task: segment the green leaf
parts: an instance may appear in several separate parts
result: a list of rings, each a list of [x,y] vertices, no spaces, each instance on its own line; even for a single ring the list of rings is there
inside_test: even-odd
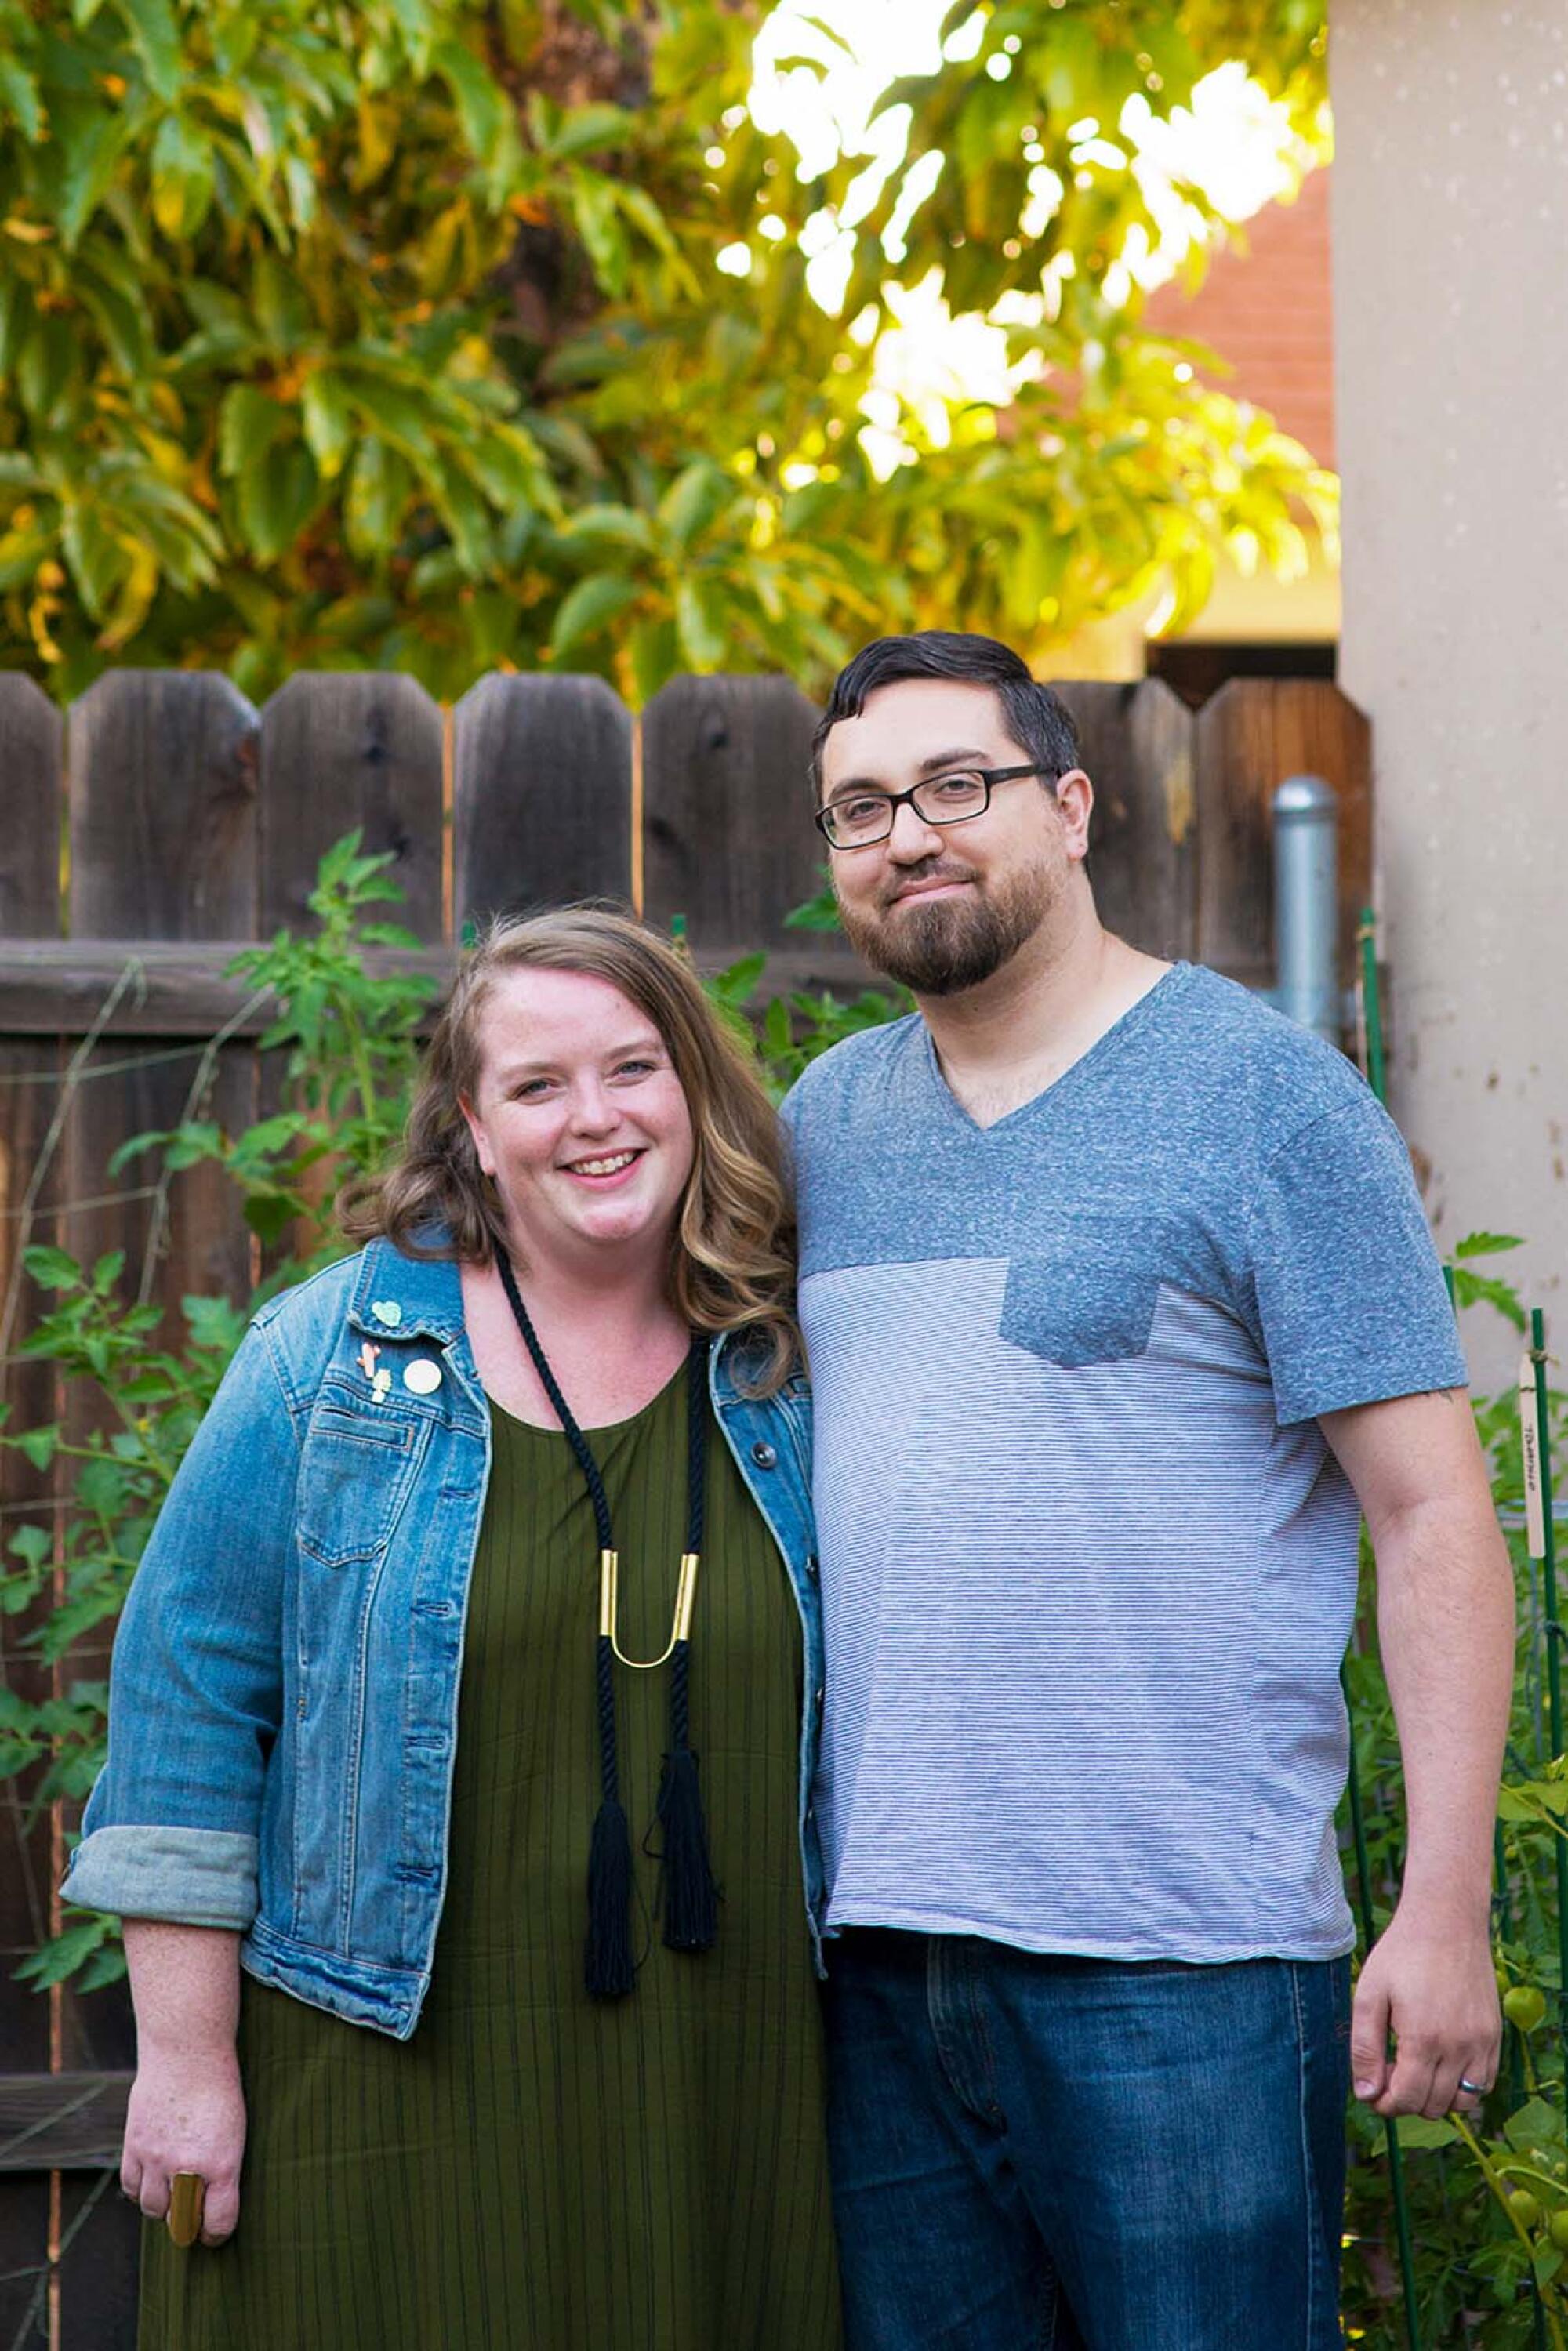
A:
[[[32,74],[15,57],[0,50],[0,109],[13,116],[26,141],[35,142],[42,136],[44,115],[37,84]]]
[[[637,581],[622,573],[593,573],[577,582],[559,607],[549,642],[550,660],[559,664],[565,654],[586,640],[597,635],[635,600],[640,591]]]
[[[30,290],[18,279],[0,275],[0,376],[10,373],[31,332],[37,316]],[[6,452],[6,458],[11,465],[26,465],[28,461],[17,452]],[[0,473],[0,480],[8,477]]]
[[[800,21],[817,32],[846,57],[852,58],[855,53],[844,36],[821,16],[813,14],[803,16]]]
[[[676,671],[679,662],[679,648],[675,627],[672,618],[664,616],[636,621],[632,629],[629,640],[630,659],[636,696],[640,705],[645,705]]]
[[[252,306],[256,322],[267,345],[276,353],[291,354],[312,332],[311,305],[305,288],[279,254],[265,249],[256,259],[252,277]]]
[[[594,103],[565,110],[548,142],[547,152],[561,160],[595,149],[619,148],[635,140],[639,130],[638,117],[626,108],[606,103]]]
[[[83,1464],[75,1480],[75,1495],[85,1510],[111,1518],[121,1509],[128,1490],[127,1475],[121,1466],[105,1456]]]
[[[75,1979],[75,1987],[79,1993],[86,1993],[124,1979],[127,1973],[127,1964],[123,1948],[106,1942],[81,1967]]]
[[[1475,1274],[1463,1266],[1454,1268],[1454,1292],[1456,1307],[1462,1309],[1479,1303],[1489,1303],[1522,1333],[1528,1327],[1528,1317],[1517,1292],[1500,1279]]]
[[[115,1933],[115,1922],[107,1917],[96,1914],[70,1926],[22,1961],[15,1970],[16,1976],[41,1991],[67,1980],[98,1952]]]
[[[653,532],[649,517],[639,510],[622,504],[592,503],[578,508],[567,519],[561,535],[571,541],[596,540],[651,553],[654,546]]]
[[[505,97],[479,57],[456,38],[448,38],[437,44],[431,56],[432,70],[446,82],[455,104],[465,140],[475,159],[484,164],[492,162],[509,118]]]
[[[274,560],[291,548],[313,513],[319,495],[319,477],[308,449],[298,441],[270,448],[258,463],[250,466],[239,476],[238,501],[241,524],[252,552],[262,561]]]
[[[512,430],[488,432],[471,441],[465,439],[452,451],[493,505],[506,513],[553,501],[548,474],[539,453],[527,434]]]
[[[57,1426],[23,1432],[11,1440],[36,1470],[42,1472],[49,1468],[60,1440],[60,1432]]]
[[[111,1176],[119,1176],[134,1159],[167,1143],[172,1130],[152,1130],[141,1132],[128,1138],[115,1149],[108,1160],[106,1172]]]
[[[354,436],[353,417],[347,390],[337,377],[324,371],[314,371],[306,378],[301,395],[301,419],[305,438],[323,480],[335,480],[345,462]]]
[[[736,484],[710,460],[699,459],[685,467],[671,485],[659,503],[658,527],[677,552],[685,552],[694,539],[700,537],[736,496]]]
[[[1466,1235],[1455,1244],[1453,1253],[1457,1259],[1463,1259],[1512,1250],[1524,1245],[1521,1237],[1479,1230]]]
[[[708,984],[710,990],[722,1001],[734,1006],[743,1006],[753,993],[765,970],[767,959],[766,953],[757,953],[741,958],[713,977]]]
[[[79,352],[78,332],[66,315],[56,312],[38,319],[20,353],[15,374],[22,403],[35,423],[45,427],[57,421],[77,372]]]
[[[73,248],[108,192],[131,127],[130,119],[118,113],[96,112],[84,119],[79,109],[76,110],[66,152],[62,198],[57,217],[60,236],[68,251]]]
[[[156,96],[171,104],[179,94],[183,67],[182,47],[178,27],[171,0],[119,0],[119,5]]]
[[[1453,2124],[1446,2120],[1418,2116],[1402,2116],[1397,2118],[1397,2135],[1401,2147],[1409,2149],[1431,2149],[1448,2146],[1458,2141],[1459,2133]]]
[[[267,1247],[282,1240],[299,1213],[299,1204],[292,1196],[274,1195],[253,1195],[245,1202],[244,1214],[246,1225]]]
[[[1504,2135],[1512,2147],[1521,2153],[1539,2145],[1552,2149],[1562,2147],[1564,2139],[1564,2117],[1560,2110],[1543,2098],[1532,2097],[1504,2124]]]
[[[225,475],[234,476],[261,461],[288,423],[288,414],[279,402],[249,382],[235,383],[225,395],[219,409],[219,465]]]
[[[595,174],[580,172],[574,176],[570,204],[575,225],[601,287],[617,299],[625,293],[631,265],[631,250],[622,215],[618,189],[613,182]]]
[[[244,1320],[229,1300],[190,1294],[182,1298],[181,1308],[190,1331],[193,1346],[230,1352],[237,1345],[244,1329]]]
[[[53,1541],[48,1531],[40,1526],[27,1523],[16,1531],[6,1547],[9,1553],[21,1559],[29,1567],[36,1570],[42,1567],[52,1556]]]
[[[621,211],[657,251],[672,258],[678,256],[679,248],[664,214],[645,189],[625,181],[612,182]],[[682,275],[686,275],[683,263]]]
[[[45,1288],[59,1290],[81,1287],[84,1282],[83,1270],[78,1261],[65,1250],[49,1246],[37,1245],[27,1248],[24,1253],[24,1266],[32,1279]]]
[[[695,673],[710,673],[720,667],[729,646],[725,621],[723,591],[719,582],[711,579],[689,576],[682,580],[676,590],[676,625],[683,654]]]
[[[223,1155],[224,1140],[222,1128],[214,1122],[186,1122],[168,1137],[163,1153],[163,1167],[170,1173],[181,1172]]]
[[[816,932],[834,932],[842,929],[837,902],[830,880],[825,879],[822,889],[816,897],[789,912],[785,917],[785,926]]]
[[[434,478],[428,484],[433,500],[451,537],[454,551],[464,573],[471,579],[481,577],[489,568],[493,553],[491,518],[484,498],[454,456],[444,452],[437,463]]]
[[[196,234],[206,216],[214,192],[214,158],[211,141],[183,115],[171,111],[161,125],[152,155],[152,210],[158,226],[170,238],[189,239]]]
[[[150,372],[152,365],[151,335],[141,289],[134,271],[121,267],[122,259],[100,236],[85,236],[78,247],[75,280],[78,298],[98,325],[115,364],[123,375],[137,379]]]
[[[434,14],[426,0],[391,0],[392,12],[398,24],[413,70],[422,78],[429,71],[430,46],[435,27]]]
[[[61,522],[61,544],[87,611],[95,620],[103,621],[130,569],[130,555],[100,512],[91,506],[74,502],[66,509]]]
[[[402,446],[417,460],[428,459],[433,450],[431,404],[428,392],[387,381],[369,372],[357,370],[344,377],[345,394],[372,429],[389,442]]]

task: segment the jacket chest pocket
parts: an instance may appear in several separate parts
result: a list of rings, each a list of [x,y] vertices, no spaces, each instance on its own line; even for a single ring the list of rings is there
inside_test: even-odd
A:
[[[428,1431],[423,1420],[395,1418],[390,1413],[376,1416],[328,1404],[317,1406],[301,1452],[298,1539],[303,1552],[327,1567],[342,1568],[377,1557],[390,1542]]]

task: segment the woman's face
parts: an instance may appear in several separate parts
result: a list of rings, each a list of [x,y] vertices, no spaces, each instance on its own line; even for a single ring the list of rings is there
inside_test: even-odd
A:
[[[607,1251],[632,1260],[664,1251],[693,1164],[695,1147],[691,1114],[666,1047],[653,1020],[609,982],[591,974],[526,967],[503,972],[488,992],[479,1018],[480,1070],[475,1098],[462,1102],[483,1169],[497,1184],[515,1247],[525,1261],[580,1261],[599,1269]]]

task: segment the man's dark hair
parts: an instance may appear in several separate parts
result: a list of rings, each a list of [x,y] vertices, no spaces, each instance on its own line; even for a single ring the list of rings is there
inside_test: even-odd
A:
[[[815,730],[811,749],[811,780],[817,802],[822,798],[822,751],[830,731],[840,721],[859,716],[870,694],[884,685],[911,679],[941,678],[987,686],[997,694],[1009,733],[1026,757],[1059,778],[1079,765],[1080,752],[1075,725],[1064,704],[1051,688],[1034,680],[1023,660],[1007,645],[982,635],[942,631],[927,631],[875,640],[856,654],[836,678],[826,711]]]

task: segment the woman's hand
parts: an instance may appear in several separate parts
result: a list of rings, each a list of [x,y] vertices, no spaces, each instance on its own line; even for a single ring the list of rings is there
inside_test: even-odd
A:
[[[213,2246],[231,2235],[236,2224],[246,2116],[235,2049],[239,2001],[238,1935],[233,1932],[149,1919],[126,1918],[124,1939],[138,2032],[138,2069],[129,2104],[121,2168],[121,2187],[151,2220],[167,2216],[172,2175],[193,2171],[206,2182],[201,2242]]]
[[[247,2121],[235,2048],[184,2053],[148,2047],[143,2041],[128,2109],[120,2174],[121,2187],[149,2219],[162,2220],[168,2213],[172,2179],[177,2171],[196,2172],[206,2183],[201,2242],[214,2246],[233,2233],[239,2213],[239,2179]]]

